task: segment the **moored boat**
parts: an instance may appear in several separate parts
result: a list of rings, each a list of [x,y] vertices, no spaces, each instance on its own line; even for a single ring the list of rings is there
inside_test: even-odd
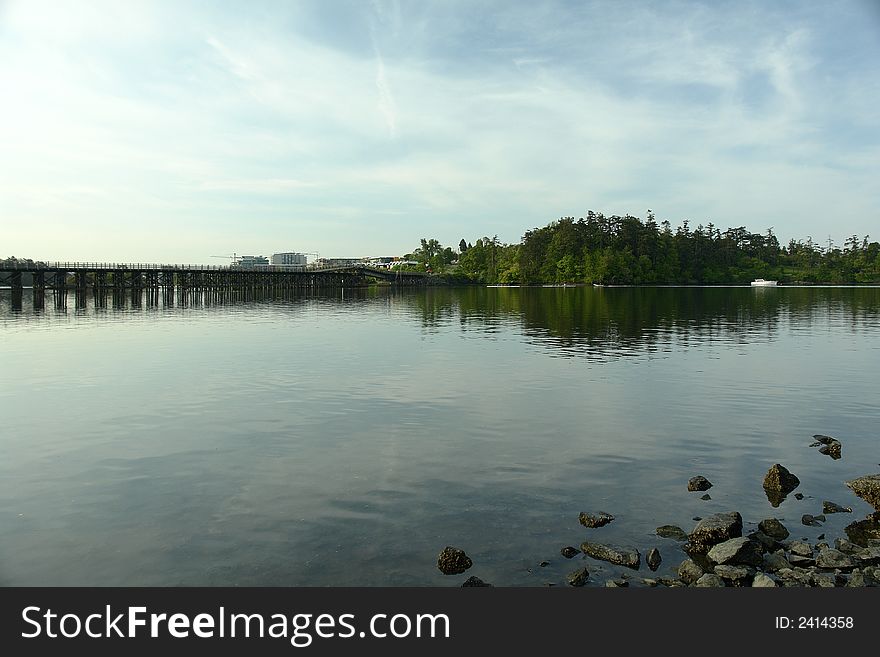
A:
[[[778,281],[773,280],[773,281],[762,279],[764,278],[758,278],[751,282],[751,286],[758,287],[777,286]]]

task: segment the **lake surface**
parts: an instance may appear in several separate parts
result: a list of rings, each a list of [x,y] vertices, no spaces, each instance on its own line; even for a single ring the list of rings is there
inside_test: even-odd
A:
[[[28,304],[13,312],[8,291],[0,292],[0,585],[402,585],[457,586],[471,574],[498,585],[564,584],[566,573],[588,564],[596,586],[622,571],[608,563],[560,557],[560,548],[589,539],[660,550],[664,560],[658,574],[668,573],[685,558],[677,542],[654,536],[663,523],[693,529],[693,516],[740,510],[748,529],[765,517],[780,517],[797,537],[843,536],[842,527],[872,510],[842,484],[848,478],[880,471],[880,288],[490,288],[395,291],[385,288],[233,304],[103,308],[70,306],[36,311]],[[760,484],[769,466],[778,461],[800,478],[803,501],[789,496],[778,509],[771,506]],[[465,575],[443,576],[436,567],[437,555],[446,544],[464,548],[475,564]],[[824,527],[801,526],[803,513],[820,514],[824,498],[853,508],[854,513],[830,515]],[[832,435],[843,443],[843,458],[834,461],[809,446],[815,433]],[[611,512],[617,519],[602,529],[586,530],[577,520],[584,510]],[[708,502],[687,489],[687,480],[701,473],[713,483]]]

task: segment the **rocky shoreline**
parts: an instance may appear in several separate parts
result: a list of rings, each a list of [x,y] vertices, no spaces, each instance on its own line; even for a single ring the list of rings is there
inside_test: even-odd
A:
[[[844,482],[854,493],[874,507],[875,511],[845,527],[846,537],[827,539],[823,533],[813,542],[795,539],[780,519],[773,517],[761,519],[754,530],[743,535],[743,517],[736,511],[716,513],[704,518],[694,518],[697,523],[689,532],[675,525],[661,525],[654,530],[657,538],[679,541],[683,559],[673,570],[674,576],[641,576],[634,574],[642,570],[642,553],[637,547],[615,545],[599,540],[603,527],[615,520],[612,514],[599,510],[580,512],[579,522],[590,531],[590,539],[582,542],[579,549],[569,545],[560,549],[561,556],[570,560],[578,555],[626,569],[614,577],[604,578],[604,587],[648,586],[652,587],[880,587],[880,473]],[[773,464],[765,476],[764,489],[772,506],[777,508],[800,484],[799,479],[780,464]],[[447,545],[438,559],[438,568],[446,574],[460,574],[471,567],[473,561],[461,550]],[[603,580],[589,563],[567,574],[565,581],[568,586],[603,585]],[[853,512],[850,507],[824,499],[821,516],[803,515],[801,525],[816,526],[825,521],[825,514]],[[650,546],[645,553],[644,564],[651,572],[658,571],[662,560],[657,546]],[[707,491],[712,485],[704,476],[696,476],[687,483],[690,491]],[[472,575],[461,587],[493,586]],[[835,441],[829,457],[839,458],[840,443]]]

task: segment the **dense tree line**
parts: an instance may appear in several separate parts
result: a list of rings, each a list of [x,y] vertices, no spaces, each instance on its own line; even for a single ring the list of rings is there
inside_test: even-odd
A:
[[[783,247],[770,227],[763,233],[751,233],[744,227],[721,229],[711,223],[691,228],[687,220],[674,230],[668,221],[657,222],[650,210],[645,221],[633,216],[608,216],[590,211],[585,218],[564,217],[544,227],[527,231],[518,244],[501,244],[496,237],[482,237],[473,244],[460,241],[457,265],[452,266],[455,253],[433,240],[422,240],[422,255],[417,251],[414,257],[437,273],[450,272],[476,282],[497,283],[698,284],[746,284],[758,277],[787,283],[826,283],[849,284],[880,282],[880,244],[852,235],[842,247],[830,243],[823,247],[808,237],[805,242],[792,240]]]

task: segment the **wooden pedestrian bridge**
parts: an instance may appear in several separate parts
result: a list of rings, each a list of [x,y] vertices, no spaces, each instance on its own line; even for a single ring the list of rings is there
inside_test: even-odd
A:
[[[10,286],[14,302],[21,299],[25,287],[32,287],[35,304],[41,306],[47,290],[63,297],[71,289],[81,296],[91,288],[97,295],[130,293],[133,299],[146,293],[148,302],[161,291],[166,298],[176,290],[181,293],[192,292],[219,294],[233,298],[250,298],[303,291],[366,286],[372,281],[381,281],[397,286],[417,286],[429,284],[431,278],[427,273],[380,269],[363,264],[321,267],[309,266],[259,265],[251,267],[185,264],[56,262],[24,261],[0,261],[0,286]]]

